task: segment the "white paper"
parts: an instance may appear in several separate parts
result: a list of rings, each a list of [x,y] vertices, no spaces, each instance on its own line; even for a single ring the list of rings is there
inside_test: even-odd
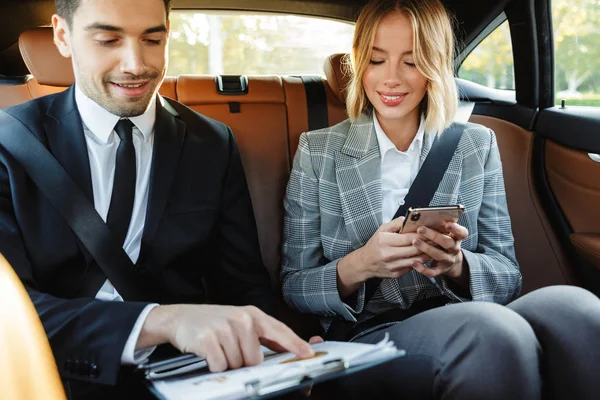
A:
[[[154,388],[169,400],[179,400],[196,399],[201,400],[224,399],[242,399],[248,397],[247,383],[259,380],[261,385],[288,379],[292,382],[297,377],[307,373],[322,370],[323,364],[337,360],[352,366],[376,360],[399,352],[387,336],[376,345],[358,343],[336,342],[323,342],[312,346],[318,356],[307,360],[298,360],[294,354],[289,353],[275,354],[267,357],[263,363],[257,366],[244,368],[217,373],[199,373],[190,377],[173,378],[153,381]]]

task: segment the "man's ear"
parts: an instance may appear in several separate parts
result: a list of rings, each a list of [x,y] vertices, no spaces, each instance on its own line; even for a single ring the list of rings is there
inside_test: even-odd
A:
[[[69,28],[66,20],[58,15],[56,14],[52,16],[52,23],[54,35],[54,42],[62,56],[66,58],[70,58],[72,54],[71,50],[70,35]]]

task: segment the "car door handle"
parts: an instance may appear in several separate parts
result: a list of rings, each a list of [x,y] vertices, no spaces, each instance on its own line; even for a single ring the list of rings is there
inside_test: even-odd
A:
[[[600,154],[588,153],[588,156],[594,161],[598,163],[600,163]]]

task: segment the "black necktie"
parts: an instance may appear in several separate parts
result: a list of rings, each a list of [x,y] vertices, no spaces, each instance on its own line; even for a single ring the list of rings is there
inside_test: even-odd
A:
[[[135,149],[132,140],[133,123],[128,119],[121,119],[116,125],[115,130],[121,140],[117,150],[114,183],[107,220],[108,226],[118,243],[122,245],[125,240],[131,219],[134,202],[136,178],[136,160]]]

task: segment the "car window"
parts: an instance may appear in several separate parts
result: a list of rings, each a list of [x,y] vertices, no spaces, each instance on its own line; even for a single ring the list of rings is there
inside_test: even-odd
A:
[[[514,81],[513,53],[508,23],[506,20],[493,31],[476,47],[472,51],[463,62],[458,73],[459,77],[491,88],[498,89],[514,90],[515,86]]]
[[[331,54],[342,52],[350,52],[354,25],[342,22],[315,18],[269,14],[253,14],[173,12],[171,18],[171,27],[168,75],[199,74],[323,74],[323,61]]]
[[[556,104],[560,104],[561,100],[565,99],[567,104],[582,106],[600,106],[600,0],[552,0],[553,31],[555,50],[555,96]]]

